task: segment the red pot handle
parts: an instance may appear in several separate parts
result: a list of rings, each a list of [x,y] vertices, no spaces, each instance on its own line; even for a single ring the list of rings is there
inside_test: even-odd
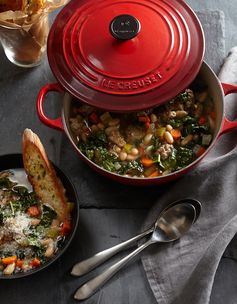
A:
[[[219,135],[226,133],[235,129],[237,129],[237,121],[231,121],[224,117],[224,120],[223,125],[221,131]],[[224,91],[224,95],[227,96],[229,94],[233,93],[237,93],[237,85],[228,84],[224,83],[222,83],[223,91]]]
[[[47,84],[41,88],[41,89],[37,97],[37,112],[40,120],[46,125],[50,127],[58,130],[63,131],[64,129],[62,121],[62,118],[60,117],[56,119],[51,119],[46,116],[44,112],[43,107],[45,99],[45,96],[51,91],[55,91],[61,93],[65,93],[64,89],[57,83],[50,83],[52,84]]]

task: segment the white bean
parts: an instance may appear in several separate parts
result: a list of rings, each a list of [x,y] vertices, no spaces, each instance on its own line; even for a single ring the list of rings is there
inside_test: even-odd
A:
[[[139,154],[139,152],[137,148],[132,148],[130,152],[131,154],[135,156]]]
[[[15,268],[15,263],[10,263],[12,264],[8,264],[3,271],[4,274],[6,275],[10,275],[14,272]]]
[[[119,155],[120,160],[122,161],[126,160],[127,156],[127,153],[125,151],[121,151]]]
[[[114,147],[114,151],[117,153],[120,153],[121,152],[121,148],[119,146],[115,145]]]
[[[166,131],[164,133],[164,137],[167,143],[172,144],[174,141],[173,137],[170,132]]]
[[[173,128],[171,125],[167,124],[166,126],[166,130],[170,132]]]
[[[144,144],[147,144],[145,145],[149,144],[152,138],[153,134],[149,133],[147,134],[146,134],[143,140]]]
[[[176,110],[176,117],[178,118],[182,118],[186,116],[187,116],[188,113],[186,111],[182,110],[178,110],[177,112]]]

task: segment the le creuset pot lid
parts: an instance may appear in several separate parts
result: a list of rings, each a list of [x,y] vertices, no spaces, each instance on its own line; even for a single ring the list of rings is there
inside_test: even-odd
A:
[[[77,98],[93,106],[113,111],[127,111],[140,110],[160,105],[178,94],[192,82],[200,69],[204,53],[204,37],[202,28],[197,17],[187,4],[181,0],[132,0],[128,1],[120,0],[72,0],[58,15],[50,31],[48,42],[48,57],[51,68],[59,83],[70,93]]]

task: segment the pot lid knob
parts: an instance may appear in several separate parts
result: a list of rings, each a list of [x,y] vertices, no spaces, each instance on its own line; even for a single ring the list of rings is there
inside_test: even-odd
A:
[[[141,27],[139,20],[135,17],[131,15],[123,14],[124,15],[119,15],[114,18],[110,24],[110,31],[114,38],[121,40],[128,40],[132,39],[137,36],[137,35],[140,31]]]

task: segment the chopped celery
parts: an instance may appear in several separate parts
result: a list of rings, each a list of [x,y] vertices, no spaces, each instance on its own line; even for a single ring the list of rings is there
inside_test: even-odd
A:
[[[133,146],[132,145],[127,143],[127,144],[124,145],[124,147],[125,151],[129,153],[131,150]]]
[[[156,132],[156,136],[158,137],[162,137],[164,134],[166,130],[166,128],[165,127],[161,127],[157,129]]]
[[[51,227],[53,228],[49,228],[46,233],[46,236],[53,239],[57,238],[58,234],[59,236],[59,231],[60,231],[59,227]]]

